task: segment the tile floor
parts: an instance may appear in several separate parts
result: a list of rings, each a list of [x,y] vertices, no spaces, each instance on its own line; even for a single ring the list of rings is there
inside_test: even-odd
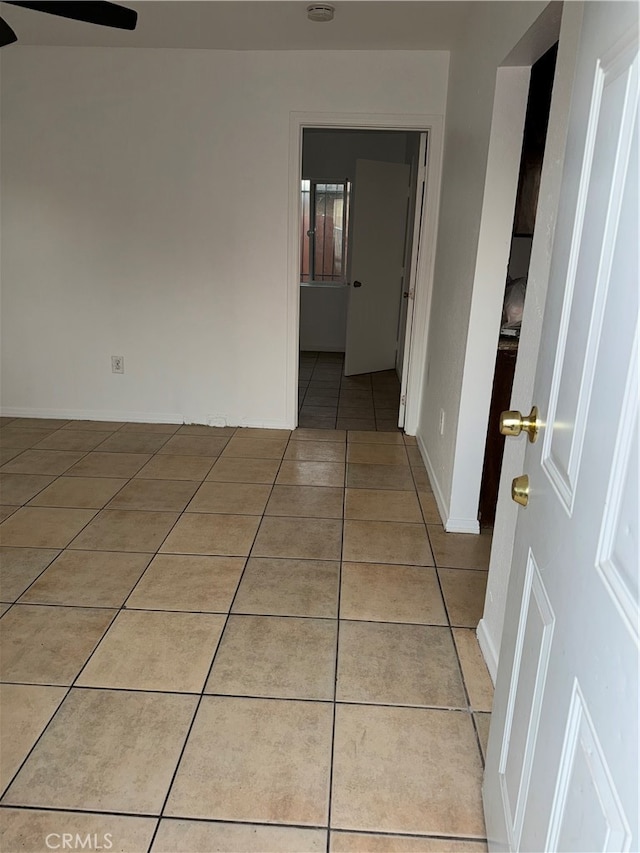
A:
[[[299,368],[299,426],[309,428],[392,431],[397,429],[400,394],[400,384],[394,370],[363,374],[350,377],[344,377],[344,353],[304,352],[300,353]]]
[[[15,419],[0,420],[1,469],[0,700],[0,800],[1,850],[45,852],[48,833],[109,836],[113,851],[203,851],[394,851],[410,853],[486,850],[479,788],[493,692],[473,631],[482,611],[490,538],[444,534],[415,441],[396,432],[297,429],[288,431]]]

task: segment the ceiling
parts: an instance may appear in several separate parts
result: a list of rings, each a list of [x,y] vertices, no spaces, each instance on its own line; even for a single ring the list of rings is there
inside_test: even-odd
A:
[[[306,7],[311,0],[285,0],[279,3],[268,0],[236,0],[232,2],[177,0],[124,0],[124,4],[137,10],[139,14],[137,30],[130,32],[90,25],[0,3],[0,13],[16,32],[21,45],[90,46],[188,48],[238,50],[425,49],[451,49],[464,22],[468,3],[461,0],[434,2],[415,0],[335,0],[336,13],[334,21],[329,23],[311,23],[306,16]],[[12,45],[4,50],[20,49]]]

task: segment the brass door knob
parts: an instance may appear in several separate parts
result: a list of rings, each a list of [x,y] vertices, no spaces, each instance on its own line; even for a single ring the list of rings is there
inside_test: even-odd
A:
[[[512,482],[511,496],[514,501],[521,506],[526,507],[529,499],[529,480],[528,475],[525,474],[515,478]]]
[[[500,420],[500,434],[507,436],[517,436],[523,431],[527,432],[529,440],[532,443],[536,441],[539,429],[538,410],[536,406],[533,406],[530,414],[524,418],[519,411],[505,411],[501,413]]]

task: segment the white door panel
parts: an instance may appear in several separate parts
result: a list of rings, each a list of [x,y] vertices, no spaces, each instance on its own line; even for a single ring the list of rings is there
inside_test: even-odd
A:
[[[637,421],[638,399],[638,53],[636,4],[592,2],[585,4],[558,216],[533,402],[540,408],[541,434],[537,443],[528,445],[524,468],[530,479],[529,503],[519,514],[484,786],[490,850],[554,851],[637,850],[640,839],[638,824],[638,438]]]
[[[350,272],[351,284],[349,298],[345,360],[345,375],[394,369],[396,357],[397,331],[403,269],[403,257],[409,193],[410,166],[403,164],[357,160],[351,221],[352,234]]]

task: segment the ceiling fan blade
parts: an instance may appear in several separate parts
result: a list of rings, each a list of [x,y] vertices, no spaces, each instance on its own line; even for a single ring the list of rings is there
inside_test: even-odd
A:
[[[10,4],[66,18],[104,26],[128,30],[135,30],[138,15],[136,11],[111,2],[83,2],[79,0],[75,2],[32,2],[26,0],[4,0]]]
[[[0,47],[3,47],[17,41],[17,37],[15,33],[11,27],[0,17]]]

